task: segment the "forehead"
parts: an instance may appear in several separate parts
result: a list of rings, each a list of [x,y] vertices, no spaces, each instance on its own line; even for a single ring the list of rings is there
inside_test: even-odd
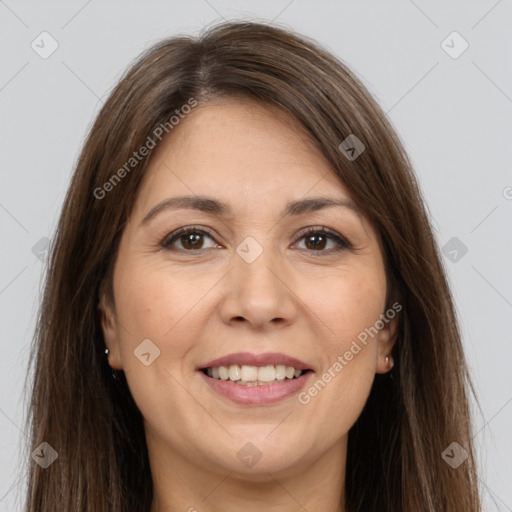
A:
[[[234,202],[257,198],[263,201],[297,198],[310,194],[317,195],[323,193],[349,199],[349,193],[320,150],[296,120],[281,110],[248,100],[224,100],[197,107],[181,121],[157,147],[147,168],[139,193],[139,203],[159,201],[171,193],[202,195],[206,193]]]

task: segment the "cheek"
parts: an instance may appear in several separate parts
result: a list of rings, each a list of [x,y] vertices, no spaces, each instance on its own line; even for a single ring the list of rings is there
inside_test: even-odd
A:
[[[119,287],[118,293],[120,306],[119,314],[126,323],[127,330],[137,336],[142,335],[146,337],[159,337],[162,331],[171,327],[173,306],[172,302],[173,296],[171,289],[164,286],[154,275],[131,272],[128,278],[124,278],[122,283]],[[162,317],[165,311],[167,318]]]
[[[316,323],[317,343],[321,346],[322,360],[322,370],[311,382],[309,388],[305,389],[304,402],[309,401],[307,407],[311,407],[319,416],[326,415],[333,421],[327,421],[324,426],[327,436],[338,430],[348,430],[360,414],[368,397],[374,380],[377,357],[377,351],[375,323],[379,319],[385,305],[385,278],[372,267],[353,268],[322,282],[320,286],[304,286],[301,293],[307,306],[311,308],[314,314],[309,313],[309,318],[314,318]],[[328,411],[344,411],[339,414],[329,414]]]
[[[134,361],[133,352],[144,339],[151,339],[161,352],[155,362],[155,366],[180,371],[178,367],[183,366],[187,354],[193,350],[211,311],[205,312],[204,308],[209,304],[206,295],[212,289],[218,277],[210,275],[203,278],[190,272],[170,271],[166,268],[137,261],[120,269],[116,292],[119,299],[118,312],[121,324],[126,328],[121,330],[123,365],[139,367],[138,361]]]
[[[192,315],[187,313],[191,306],[192,297],[187,298],[187,293],[178,293],[175,286],[162,277],[162,270],[148,269],[140,265],[124,266],[117,282],[118,312],[120,325],[121,358],[129,389],[145,419],[151,423],[160,422],[165,425],[171,412],[164,404],[172,405],[182,391],[173,377],[190,349],[190,340],[196,334],[185,328]],[[144,363],[144,355],[149,353]]]
[[[119,270],[116,292],[116,299],[119,323],[121,324],[121,349],[123,353],[124,363],[131,364],[131,356],[138,345],[145,339],[151,339],[163,353],[162,341],[165,334],[171,335],[174,326],[184,314],[183,306],[186,299],[183,293],[177,293],[176,289],[162,277],[161,273],[147,270],[141,265],[126,265]]]
[[[326,351],[332,355],[333,352],[339,353],[349,349],[350,343],[362,333],[373,327],[384,311],[386,290],[385,278],[374,267],[364,266],[360,268],[352,268],[319,282],[315,282],[313,287],[310,280],[304,284],[299,295],[314,313],[313,318],[317,319],[326,344]]]

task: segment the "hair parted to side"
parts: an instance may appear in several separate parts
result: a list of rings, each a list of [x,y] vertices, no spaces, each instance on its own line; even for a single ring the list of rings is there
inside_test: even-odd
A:
[[[149,511],[152,498],[152,482],[141,414],[129,392],[123,371],[115,381],[107,364],[97,304],[103,293],[113,306],[112,273],[120,236],[129,217],[152,150],[99,200],[96,193],[147,141],[151,134],[192,98],[200,105],[221,97],[245,97],[276,107],[292,115],[315,141],[355,201],[366,214],[380,236],[388,280],[388,309],[395,300],[404,306],[399,315],[399,332],[393,355],[395,361],[394,376],[377,375],[363,412],[349,433],[347,462],[346,499],[348,512],[480,512],[469,406],[470,383],[452,298],[421,194],[408,158],[395,131],[369,92],[347,67],[319,45],[286,29],[262,23],[228,22],[210,28],[197,38],[182,36],[165,39],[147,50],[122,77],[99,113],[86,140],[70,184],[50,253],[46,281],[30,358],[33,377],[29,414],[30,444],[27,457],[41,442],[47,442],[58,452],[58,459],[45,470],[30,459],[25,510],[32,512],[76,511],[91,512],[120,512]],[[454,471],[440,455],[455,440],[468,451],[468,459]],[[365,144],[365,151],[351,162],[337,146],[352,133]]]

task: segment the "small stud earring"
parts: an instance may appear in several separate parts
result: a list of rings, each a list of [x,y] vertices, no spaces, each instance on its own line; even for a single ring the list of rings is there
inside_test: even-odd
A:
[[[392,369],[394,365],[394,361],[392,356],[386,356],[385,361],[386,367],[390,370]]]
[[[118,380],[118,377],[115,370],[111,367],[111,370],[113,379]],[[111,366],[109,362],[108,359],[109,350],[107,347],[105,350],[105,353],[107,357],[107,363]]]

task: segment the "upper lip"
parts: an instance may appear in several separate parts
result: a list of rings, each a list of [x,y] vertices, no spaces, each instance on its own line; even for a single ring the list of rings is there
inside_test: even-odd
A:
[[[202,370],[206,368],[211,368],[223,366],[240,365],[258,366],[277,365],[281,365],[290,366],[300,370],[307,370],[312,369],[310,365],[294,357],[282,353],[270,352],[259,354],[255,354],[247,352],[241,352],[237,353],[233,353],[213,360],[199,366],[198,369]]]

